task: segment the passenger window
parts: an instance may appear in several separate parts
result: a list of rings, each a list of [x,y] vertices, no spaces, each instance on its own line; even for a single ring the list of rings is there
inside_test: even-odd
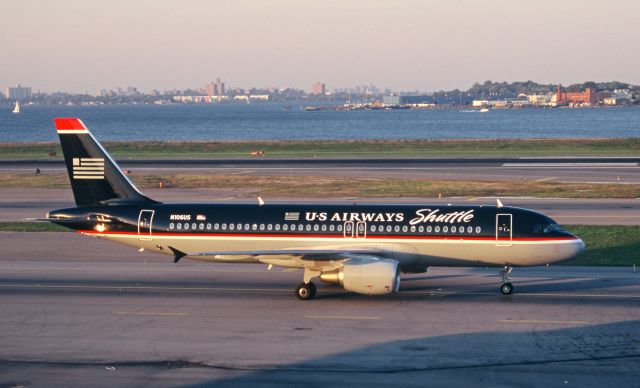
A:
[[[475,230],[476,234],[479,234],[481,232],[481,228],[480,226],[476,226]]]
[[[311,230],[311,225],[309,224],[306,225],[306,230],[309,231]]]
[[[275,224],[275,230],[278,231],[280,230],[280,224]]]
[[[419,233],[423,233],[424,231],[424,226],[420,226],[419,229]]]
[[[235,224],[230,224],[229,226],[229,230],[233,231],[234,229],[235,231]]]
[[[286,231],[288,230],[288,225],[286,224],[283,225],[283,230]]]
[[[340,232],[341,232],[343,228],[342,225],[343,224],[341,224],[337,226],[337,231]]]
[[[449,226],[443,226],[442,229],[443,233],[447,233],[449,228],[447,227]]]
[[[226,230],[227,229],[227,225],[228,224],[224,223],[222,225],[222,230]]]
[[[426,230],[427,230],[428,233],[431,233],[432,231],[432,226],[427,226]]]
[[[189,229],[189,223],[185,223],[184,225],[184,229],[187,230]]]
[[[315,224],[313,227],[314,231],[318,231],[319,229],[319,225]]]
[[[197,227],[196,223],[192,223],[191,225],[191,229],[196,229]]]
[[[440,226],[435,226],[434,228],[434,232],[437,233],[441,232],[440,231]]]
[[[408,231],[408,227],[406,225],[402,227],[402,231],[406,233]]]
[[[410,229],[412,233],[415,233],[416,232],[416,228],[415,226],[411,226],[411,227]]]
[[[451,228],[451,232],[454,233],[457,231],[457,227],[456,226],[452,226]]]
[[[371,232],[375,232],[376,230],[376,226],[374,225],[372,225],[370,229]]]
[[[202,223],[201,222],[198,226],[198,227],[200,230],[204,230],[204,224]]]
[[[211,230],[212,226],[212,225],[211,223],[207,223],[206,228],[208,229],[206,230]]]
[[[248,231],[249,229],[250,231],[250,226],[249,224],[245,224],[244,226],[244,230]]]
[[[254,231],[256,231],[258,227],[257,224],[252,224],[251,229]]]
[[[260,230],[263,231],[265,230],[265,224],[260,224]]]
[[[178,230],[182,229],[182,224],[181,223],[177,223],[177,228]]]
[[[174,223],[170,223],[169,225],[169,229],[172,229],[170,230],[174,229],[175,226]]]
[[[468,226],[467,229],[467,233],[471,234],[473,232],[473,228],[472,226]]]
[[[273,227],[272,224],[267,224],[267,230],[270,231],[274,228]]]
[[[324,224],[321,226],[321,229],[324,233],[327,229],[327,226],[328,225]]]
[[[329,229],[332,233],[335,229],[335,225],[331,224],[329,227]]]
[[[397,224],[394,228],[394,229],[395,232],[399,232],[400,230],[400,228]]]
[[[214,230],[219,230],[219,225],[220,224],[216,223],[214,225]]]
[[[393,226],[389,225],[386,227],[386,231],[388,232],[392,232],[392,227]]]

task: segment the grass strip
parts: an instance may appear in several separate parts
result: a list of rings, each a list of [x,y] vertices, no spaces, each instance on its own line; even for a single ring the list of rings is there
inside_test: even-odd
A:
[[[264,151],[265,158],[364,157],[507,157],[532,156],[640,156],[640,138],[628,138],[626,139],[548,139],[468,140],[424,141],[420,140],[392,141],[293,141],[213,142],[200,141],[184,142],[160,142],[148,141],[120,142],[104,142],[105,148],[118,158],[248,158],[255,151]],[[57,159],[63,156],[58,142],[16,143],[0,143],[0,158],[7,159],[33,158],[40,159],[52,158],[50,154],[55,153]]]
[[[290,176],[218,175],[194,174],[134,174],[132,177],[137,186],[142,189],[158,187],[160,181],[166,189],[177,188],[223,188],[236,190],[240,196],[248,197],[257,195],[278,197],[305,198],[346,197],[377,198],[400,197],[445,197],[520,196],[554,198],[640,198],[640,184],[599,184],[577,183],[541,182],[525,180],[515,182],[509,181],[454,181],[407,179],[385,179],[306,176],[302,177]],[[59,174],[0,174],[0,188],[70,188],[66,174]]]
[[[635,265],[640,266],[640,226],[631,226],[609,225],[604,226],[584,225],[568,225],[564,227],[574,234],[582,238],[586,245],[586,250],[582,255],[560,264],[570,266],[630,266]]]
[[[568,225],[566,229],[585,240],[586,249],[583,254],[559,265],[572,266],[625,266],[640,265],[640,226],[620,226]],[[68,232],[72,230],[51,223],[41,222],[0,222],[0,231],[27,232]]]

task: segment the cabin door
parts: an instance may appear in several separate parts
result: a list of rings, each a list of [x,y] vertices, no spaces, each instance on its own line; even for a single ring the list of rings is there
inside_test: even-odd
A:
[[[152,222],[154,214],[154,210],[141,210],[139,215],[138,222],[138,235],[140,240],[147,241],[152,241]]]
[[[356,223],[356,237],[360,239],[362,239],[366,238],[367,227],[366,222],[360,221]]]
[[[496,244],[499,246],[512,246],[512,214],[496,214]]]

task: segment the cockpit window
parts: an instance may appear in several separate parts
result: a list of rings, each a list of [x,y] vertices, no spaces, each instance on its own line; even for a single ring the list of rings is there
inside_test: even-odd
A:
[[[555,223],[546,223],[544,224],[537,224],[534,226],[533,233],[536,234],[546,234],[556,232],[561,232],[565,230],[559,225]]]

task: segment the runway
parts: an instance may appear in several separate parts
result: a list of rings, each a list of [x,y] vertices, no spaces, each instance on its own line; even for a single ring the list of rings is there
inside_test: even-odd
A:
[[[118,161],[122,168],[130,170],[134,173],[195,174],[277,175],[297,176],[363,177],[450,180],[533,180],[553,182],[640,184],[640,157],[603,158],[558,157],[551,158],[403,158],[327,159],[319,158],[297,159],[145,159],[124,159]],[[44,172],[61,173],[66,171],[61,160],[0,160],[0,172],[33,172],[37,168]]]
[[[69,233],[4,233],[0,233],[0,364],[0,386],[154,386],[343,386],[354,385],[385,386],[519,386],[526,385],[598,387],[636,385],[640,358],[640,275],[627,268],[548,267],[513,270],[514,295],[507,297],[499,295],[497,269],[432,269],[426,274],[404,276],[399,294],[386,297],[369,297],[347,293],[334,286],[320,285],[318,299],[304,302],[296,300],[293,289],[302,276],[300,271],[271,270],[261,265],[214,264],[184,261],[174,265],[170,257],[141,253],[131,248]]]

